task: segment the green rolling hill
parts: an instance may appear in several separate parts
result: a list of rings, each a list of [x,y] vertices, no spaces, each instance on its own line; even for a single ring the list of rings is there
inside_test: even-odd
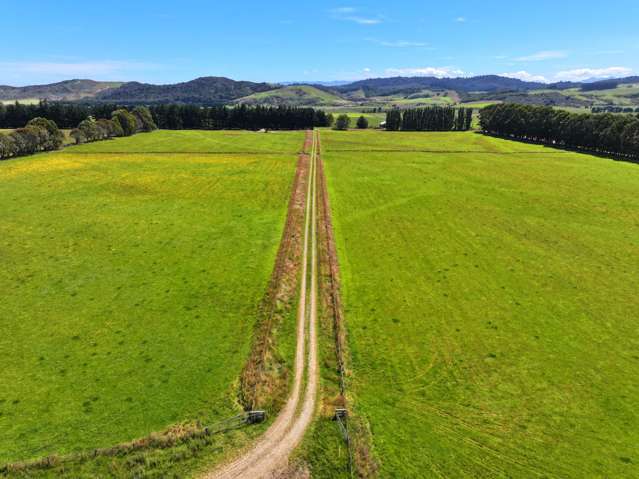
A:
[[[337,94],[327,90],[308,85],[293,85],[263,92],[259,92],[239,99],[234,102],[237,104],[278,106],[283,105],[292,106],[342,106],[352,103]]]

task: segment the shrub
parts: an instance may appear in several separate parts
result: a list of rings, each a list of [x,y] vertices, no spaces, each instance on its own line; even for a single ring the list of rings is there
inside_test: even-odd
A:
[[[0,160],[12,157],[16,155],[17,149],[14,138],[12,136],[4,134],[0,134]]]
[[[78,128],[74,128],[70,133],[70,136],[74,139],[76,144],[80,144],[84,143],[88,141],[83,131]]]
[[[151,113],[148,107],[140,106],[135,108],[132,112],[136,119],[137,125],[137,130],[147,132],[149,132],[157,129],[157,126],[154,121]]]
[[[77,129],[81,131],[84,136],[86,142],[90,142],[97,141],[101,139],[101,129],[93,117],[89,116],[88,118],[84,120],[78,125]]]
[[[104,133],[104,138],[110,138],[114,137],[123,136],[123,132],[120,126],[112,120],[105,119],[101,119],[96,122],[98,126]]]
[[[30,155],[40,150],[39,145],[41,137],[40,132],[38,127],[25,127],[16,130],[9,135],[13,136],[18,146],[18,155]]]
[[[112,120],[119,124],[123,132],[123,136],[131,136],[137,132],[137,121],[136,117],[125,109],[120,109],[112,112]]]
[[[45,142],[43,145],[43,150],[48,151],[61,148],[64,142],[64,136],[54,121],[44,118],[38,117],[31,120],[27,123],[27,127],[37,127],[47,132],[47,137]]]
[[[369,123],[367,119],[363,115],[359,117],[357,121],[357,128],[360,129],[366,129],[369,127]]]
[[[345,114],[342,114],[338,116],[338,117],[335,124],[335,129],[338,130],[347,130],[350,126],[350,120],[349,116]]]

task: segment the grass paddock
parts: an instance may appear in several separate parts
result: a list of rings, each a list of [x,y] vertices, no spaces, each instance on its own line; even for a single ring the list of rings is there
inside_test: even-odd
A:
[[[326,132],[322,137],[341,267],[353,373],[351,386],[357,412],[369,420],[382,477],[639,477],[639,416],[635,408],[639,390],[639,330],[639,297],[636,293],[639,254],[639,166],[466,133]]]
[[[184,420],[200,419],[207,423],[235,413],[235,384],[248,353],[258,304],[266,289],[282,230],[297,157],[304,139],[302,132],[261,135],[245,132],[156,132],[0,162],[0,256],[1,260],[0,349],[3,365],[0,372],[0,463],[115,444],[137,438]]]

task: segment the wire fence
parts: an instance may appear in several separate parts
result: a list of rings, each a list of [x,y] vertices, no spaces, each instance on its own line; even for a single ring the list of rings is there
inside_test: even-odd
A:
[[[247,426],[261,423],[266,420],[266,413],[262,411],[248,411],[219,421],[207,426],[194,426],[168,430],[160,433],[156,433],[134,441],[105,448],[98,448],[76,452],[65,455],[51,455],[34,460],[7,464],[0,466],[0,474],[6,474],[10,472],[23,472],[28,470],[52,468],[67,463],[81,461],[101,456],[114,456],[142,450],[157,448],[165,448],[181,444],[190,440],[219,434]],[[38,449],[41,451],[52,448],[50,443]]]
[[[321,143],[318,131],[317,163],[319,175],[323,229],[326,253],[328,261],[329,295],[330,307],[333,317],[334,340],[340,393],[346,406],[346,380],[345,349],[346,335],[339,289],[339,276],[336,250],[326,181],[321,154]],[[340,433],[347,446],[348,460],[348,470],[350,477],[353,477],[354,471],[353,451],[348,423],[348,412],[346,408],[337,408],[335,412],[334,420],[336,421]]]

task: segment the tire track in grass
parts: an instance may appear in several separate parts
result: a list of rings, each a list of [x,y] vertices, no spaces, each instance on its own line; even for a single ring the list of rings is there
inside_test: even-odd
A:
[[[263,479],[275,477],[288,465],[288,459],[293,450],[298,446],[315,415],[319,375],[317,333],[316,329],[317,317],[317,240],[316,169],[318,136],[314,132],[306,202],[306,213],[304,233],[302,269],[297,318],[297,341],[295,361],[295,373],[292,391],[283,409],[275,421],[260,439],[247,451],[229,463],[203,476],[204,479],[231,479],[240,478]],[[301,395],[306,370],[306,387],[303,399]],[[307,326],[309,347],[306,353]]]

